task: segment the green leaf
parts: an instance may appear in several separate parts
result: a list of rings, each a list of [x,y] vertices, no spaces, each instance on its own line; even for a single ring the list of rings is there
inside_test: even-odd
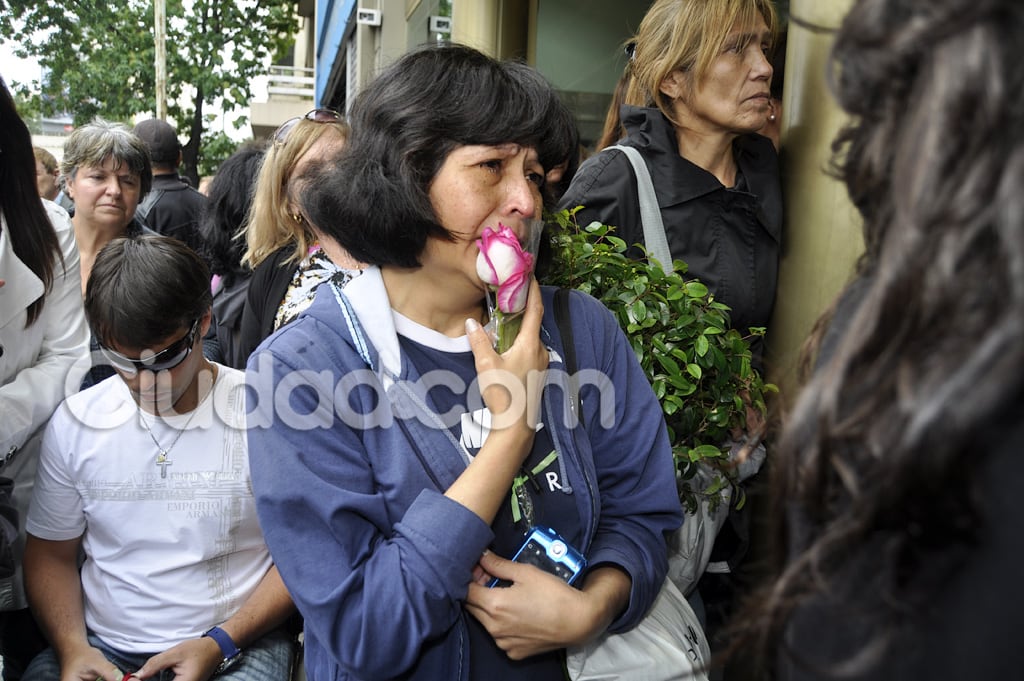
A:
[[[690,395],[695,388],[695,386],[685,378],[683,374],[673,374],[666,377],[666,383],[680,392],[685,392]]]
[[[655,357],[662,368],[670,374],[678,375],[681,371],[679,365],[671,356],[659,354]]]
[[[689,374],[698,380],[702,379],[703,372],[702,368],[696,364],[691,363],[686,365],[686,369]]]
[[[677,412],[682,405],[681,400],[674,396],[666,396],[666,397],[663,403],[663,410],[667,415],[671,415]]]
[[[695,342],[695,346],[696,354],[701,357],[707,354],[709,348],[709,344],[708,340],[706,336],[702,334],[703,335],[698,336]],[[697,378],[701,378],[698,375]]]
[[[630,319],[635,323],[639,323],[641,320],[645,320],[647,316],[647,307],[643,300],[638,299],[630,305],[629,312]]]
[[[703,444],[695,447],[691,450],[691,458],[696,455],[698,459],[712,458],[721,458],[723,455],[722,451],[716,446],[708,444]]]
[[[693,280],[686,283],[684,286],[686,294],[692,298],[702,298],[708,296],[708,290],[705,284],[695,280]]]
[[[745,491],[743,487],[739,485],[735,486],[736,494],[736,500],[734,506],[737,511],[742,510],[747,500],[747,496]]]
[[[718,494],[723,488],[727,486],[727,481],[721,476],[716,476],[704,491],[706,495]]]

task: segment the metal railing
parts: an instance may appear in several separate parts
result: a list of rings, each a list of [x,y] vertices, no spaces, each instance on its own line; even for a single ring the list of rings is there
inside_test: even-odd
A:
[[[279,65],[274,65],[269,68],[267,88],[268,97],[296,97],[313,100],[315,94],[314,69],[310,68],[284,66]]]

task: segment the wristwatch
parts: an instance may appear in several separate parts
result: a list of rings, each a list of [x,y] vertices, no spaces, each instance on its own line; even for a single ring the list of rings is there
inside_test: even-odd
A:
[[[223,656],[223,660],[214,672],[215,675],[222,673],[240,661],[242,657],[242,651],[227,633],[219,627],[214,626],[203,634],[203,636],[212,638],[219,646]]]

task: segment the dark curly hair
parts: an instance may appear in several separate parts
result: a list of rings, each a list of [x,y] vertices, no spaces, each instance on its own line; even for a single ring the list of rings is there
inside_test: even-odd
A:
[[[1024,63],[1018,49],[1024,30],[1024,4],[1017,0],[858,0],[840,27],[833,50],[833,90],[853,121],[834,140],[834,168],[863,217],[866,251],[858,266],[858,279],[842,300],[841,331],[822,324],[823,351],[790,416],[774,459],[776,507],[790,510],[776,528],[775,544],[783,549],[776,577],[736,622],[771,661],[800,607],[826,601],[858,619],[869,636],[829,663],[848,669],[876,664],[893,632],[906,631],[976,541],[982,504],[978,473],[990,452],[982,436],[1012,418],[1024,388],[1024,174]]]

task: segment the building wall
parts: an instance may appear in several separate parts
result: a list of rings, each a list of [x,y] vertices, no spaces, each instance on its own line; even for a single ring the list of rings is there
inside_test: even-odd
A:
[[[317,106],[330,106],[341,110],[344,104],[346,85],[346,41],[355,28],[352,15],[357,0],[316,0],[315,97]]]
[[[441,14],[441,0],[360,0],[357,7],[381,10],[381,27],[350,24],[342,31],[337,28],[341,13],[352,10],[352,3],[341,0],[318,0],[318,18],[332,29],[317,28],[321,41],[317,49],[318,104],[346,108],[343,73],[355,74],[355,88],[349,87],[349,96],[386,65],[406,51],[442,37],[465,43],[501,58],[522,58],[536,66],[564,95],[567,102],[578,115],[584,143],[591,143],[599,133],[613,89],[625,63],[621,46],[635,30],[651,1],[645,0],[452,0],[452,33],[447,36],[429,33],[429,17]],[[344,63],[353,53],[359,62],[354,70]],[[355,50],[349,50],[346,43],[355,40]]]
[[[623,45],[636,29],[650,5],[649,1],[622,2],[622,0],[539,0],[536,33],[536,65],[559,90],[611,94],[625,64]]]
[[[450,34],[431,33],[429,29],[429,20],[431,16],[438,16],[442,14],[440,0],[418,0],[415,7],[407,13],[407,24],[405,44],[406,49],[410,50],[427,43],[447,40]]]
[[[249,120],[253,138],[264,138],[272,134],[283,121],[305,114],[314,107],[315,79],[311,78],[316,56],[315,51],[316,34],[315,30],[314,3],[309,0],[302,0],[295,6],[299,22],[299,31],[295,38],[295,44],[289,54],[274,64],[271,75],[267,78],[265,96],[250,102]]]
[[[626,63],[623,45],[634,33],[650,5],[650,1],[592,0],[538,0],[536,28],[535,65],[563,95],[566,102],[576,114],[583,144],[590,149],[600,134],[613,91]]]

